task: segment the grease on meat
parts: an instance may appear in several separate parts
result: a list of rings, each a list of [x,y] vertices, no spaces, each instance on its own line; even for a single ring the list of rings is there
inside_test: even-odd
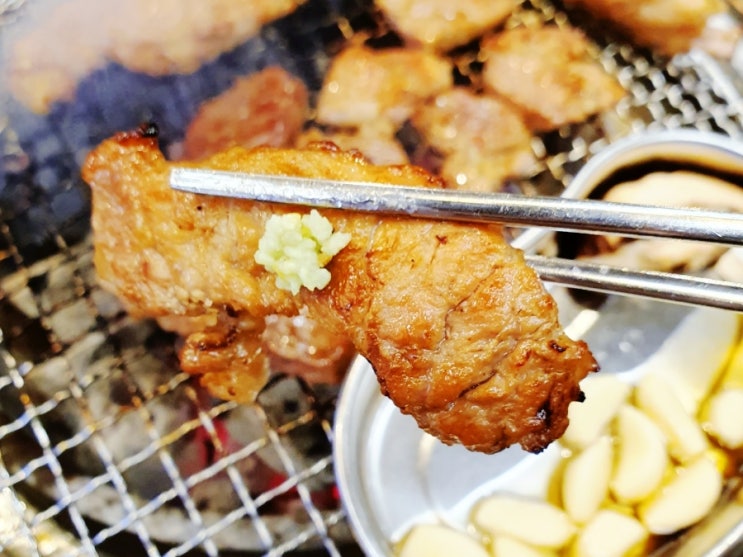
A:
[[[107,140],[92,152],[84,167],[84,179],[92,186],[95,263],[101,283],[119,296],[132,314],[151,317],[214,314],[221,328],[194,333],[185,340],[195,349],[181,355],[196,374],[202,357],[209,364],[201,379],[220,396],[249,401],[263,378],[265,355],[242,339],[261,334],[267,316],[304,314],[332,333],[346,336],[358,352],[370,360],[383,391],[402,411],[413,416],[421,427],[446,443],[460,443],[473,450],[493,453],[517,442],[530,451],[540,451],[566,430],[568,404],[580,398],[579,380],[598,367],[584,342],[570,340],[559,326],[556,305],[522,255],[505,241],[500,227],[325,210],[335,230],[351,233],[351,243],[328,264],[333,279],[324,290],[293,295],[275,287],[274,278],[252,260],[268,216],[288,211],[287,207],[241,200],[200,196],[171,190],[168,181],[171,165],[157,147],[157,139],[129,132]],[[442,181],[414,166],[373,166],[360,155],[327,148],[302,150],[263,148],[248,150],[234,148],[196,165],[217,169],[441,188]],[[231,363],[236,353],[245,369],[237,373]]]

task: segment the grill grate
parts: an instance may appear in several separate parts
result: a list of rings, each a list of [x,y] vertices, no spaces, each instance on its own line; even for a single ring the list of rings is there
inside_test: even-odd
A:
[[[334,487],[332,469],[332,419],[337,388],[309,385],[294,377],[277,375],[259,397],[259,404],[248,407],[212,400],[189,376],[177,370],[173,338],[148,322],[135,321],[95,282],[88,225],[89,192],[78,176],[79,164],[90,147],[116,131],[135,127],[142,120],[158,121],[165,150],[173,145],[201,102],[226,88],[235,76],[275,63],[302,77],[315,92],[330,58],[342,40],[360,31],[379,41],[391,38],[368,1],[311,0],[296,13],[263,29],[259,36],[191,75],[156,78],[137,76],[114,64],[82,80],[77,97],[43,117],[29,114],[3,92],[0,120],[0,319],[0,548],[8,555],[217,555],[233,553],[341,555],[357,553]],[[559,193],[587,159],[616,138],[643,129],[692,127],[737,136],[741,135],[740,98],[727,81],[720,79],[717,64],[701,52],[677,57],[668,65],[627,45],[598,38],[596,56],[630,93],[616,110],[584,124],[552,132],[534,140],[538,171],[518,184],[525,193]],[[543,20],[566,25],[568,17],[544,0],[533,0],[510,18],[508,25],[530,25]],[[477,81],[477,52],[464,49],[457,59],[461,79]],[[25,6],[18,0],[0,2],[0,22],[13,19]]]

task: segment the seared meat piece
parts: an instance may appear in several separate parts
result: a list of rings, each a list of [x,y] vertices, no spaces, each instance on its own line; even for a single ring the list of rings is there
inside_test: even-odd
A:
[[[157,148],[157,139],[127,132],[104,142],[91,153],[84,167],[84,179],[92,186],[95,263],[102,284],[119,295],[130,312],[143,316],[217,314],[217,324],[225,323],[221,337],[209,338],[210,330],[190,335],[182,357],[190,371],[198,372],[201,357],[206,363],[203,382],[222,396],[246,400],[262,377],[245,377],[249,389],[236,388],[242,378],[228,371],[235,356],[244,358],[250,368],[261,354],[224,349],[224,343],[238,342],[252,331],[259,335],[268,314],[306,315],[328,331],[348,337],[357,351],[372,362],[382,390],[404,412],[413,415],[422,428],[448,443],[461,443],[473,450],[495,452],[517,442],[529,451],[540,451],[566,430],[568,405],[580,397],[579,381],[598,366],[584,343],[570,340],[558,325],[556,304],[521,254],[505,241],[500,227],[365,214],[332,210],[323,211],[335,230],[351,234],[350,243],[327,264],[332,276],[329,286],[319,291],[302,290],[295,296],[276,287],[274,277],[253,260],[268,217],[298,208],[176,192],[168,186],[171,165]],[[327,148],[306,150],[234,148],[194,166],[259,173],[441,187],[442,181],[413,166],[375,167],[359,155]]]
[[[453,80],[451,63],[443,58],[419,48],[391,48],[379,50],[353,45],[341,52],[333,61],[325,77],[318,99],[316,121],[323,129],[311,128],[299,138],[298,146],[305,146],[316,141],[330,141],[345,149],[356,149],[375,164],[404,164],[409,163],[407,153],[395,136],[399,128],[414,112],[419,105],[434,95],[451,87]]]
[[[510,101],[523,112],[528,126],[535,131],[545,131],[557,128],[565,124],[581,122],[592,115],[612,107],[624,96],[625,92],[612,76],[606,73],[601,66],[589,56],[590,46],[582,33],[576,29],[552,27],[519,28],[508,30],[490,37],[483,42],[481,53],[485,61],[483,76],[486,87]]]
[[[444,158],[440,172],[450,186],[465,190],[484,191],[497,191],[506,178],[524,174],[535,163],[530,146],[531,134],[526,127],[520,113],[510,105],[496,97],[486,94],[478,95],[465,88],[456,88],[438,95],[421,107],[412,117],[412,123],[421,135],[425,144],[431,147]]]
[[[452,86],[452,65],[444,59],[422,49],[404,48],[394,48],[375,50],[361,46],[351,46],[342,51],[333,61],[326,75],[318,98],[317,121],[322,124],[346,127],[358,127],[370,124],[389,123],[392,127],[402,124],[412,113],[419,103]]]
[[[725,3],[719,0],[647,0],[640,2],[633,0],[567,0],[567,5],[579,5],[596,17],[610,22],[640,45],[649,47],[663,54],[670,55],[687,51],[695,39],[700,36],[709,17],[714,14],[724,12],[726,8]]]
[[[372,163],[382,165],[406,164],[410,163],[407,153],[394,134],[394,129],[387,125],[377,126],[370,124],[358,129],[321,130],[315,127],[310,128],[300,135],[294,146],[301,147],[306,147],[313,143],[328,141],[345,150],[356,150],[360,152]]]
[[[261,26],[294,11],[304,0],[245,1],[241,0],[129,0],[125,3],[118,2],[121,7],[117,18],[109,18],[111,39],[110,58],[133,70],[151,75],[194,72],[204,63],[212,60],[224,52],[228,52],[257,34]]]
[[[236,47],[256,34],[262,25],[292,12],[304,0],[272,0],[268,2],[249,2],[238,0],[131,0],[124,2],[113,0],[65,0],[56,8],[39,11],[39,15],[23,25],[24,32],[11,44],[7,64],[10,87],[15,96],[33,111],[45,114],[54,102],[72,99],[80,79],[110,60],[116,61],[134,71],[155,75],[193,72],[203,64]]]
[[[265,324],[262,319],[254,319],[248,315],[224,311],[216,314],[217,323],[202,330],[188,335],[179,355],[182,369],[188,373],[201,375],[201,383],[213,395],[219,398],[229,400],[253,400],[269,379],[269,371],[266,365],[260,336]]]
[[[449,0],[377,0],[377,4],[400,33],[411,43],[432,47],[438,50],[448,50],[467,43],[503,22],[519,4],[519,0],[460,0],[456,2]]]
[[[190,160],[197,160],[237,145],[247,148],[259,146],[287,147],[292,145],[300,133],[308,116],[309,108],[308,90],[303,82],[279,67],[271,67],[237,80],[228,90],[203,104],[188,127],[183,147],[184,157]],[[255,330],[251,332],[252,352],[241,348],[244,354],[262,355],[247,361],[249,365],[256,365],[253,373],[258,379],[254,385],[243,382],[242,387],[247,389],[246,397],[260,389],[266,379],[262,350],[271,363],[271,368],[298,375],[311,382],[339,383],[354,352],[346,336],[335,336],[323,330],[312,320],[303,316],[292,318],[274,315],[267,318],[261,344],[255,344],[257,337]],[[168,329],[188,334],[203,329],[203,318],[159,318],[160,325]],[[229,375],[223,375],[218,384],[234,384],[230,377],[251,372],[248,368],[241,369],[231,366]],[[219,336],[217,331],[211,330],[212,342]],[[236,343],[234,338],[230,348]]]
[[[347,336],[338,336],[320,326],[316,321],[303,315],[292,316],[274,315],[266,317],[266,327],[262,335],[263,345],[267,349],[272,370],[298,376],[311,383],[340,384],[355,353]]]
[[[228,89],[218,96],[205,102],[187,128],[184,144],[184,157],[191,160],[203,158],[236,145],[248,148],[264,145],[279,147],[290,146],[299,134],[307,118],[309,109],[308,90],[303,82],[279,67],[270,67],[259,72],[239,79]]]
[[[19,24],[18,36],[10,39],[6,57],[3,61],[4,74],[3,79],[14,97],[31,110],[38,113],[47,113],[54,102],[71,100],[74,96],[79,81],[93,71],[105,65],[108,37],[104,23],[106,7],[115,3],[96,0],[68,0],[55,8],[42,11],[36,16]]]

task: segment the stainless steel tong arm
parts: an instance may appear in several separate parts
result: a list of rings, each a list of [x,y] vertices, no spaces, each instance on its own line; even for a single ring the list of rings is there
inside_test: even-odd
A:
[[[252,175],[220,171],[183,168],[172,169],[170,183],[172,188],[193,193],[296,205],[474,222],[496,222],[513,225],[595,233],[610,233],[633,237],[650,236],[704,241],[743,246],[743,215],[734,213],[547,197],[533,197],[495,193],[490,194],[367,183],[353,183],[279,176]],[[607,293],[619,293],[688,304],[743,311],[743,284],[700,277],[625,269],[597,264],[527,254],[527,260],[544,281]]]
[[[328,208],[473,222],[495,222],[522,227],[541,227],[565,231],[580,231],[593,234],[608,233],[632,237],[650,236],[703,241],[743,246],[743,214],[696,209],[638,205],[591,200],[554,197],[538,197],[501,193],[482,193],[370,183],[359,183],[268,175],[254,175],[222,171],[185,168],[174,168],[169,182],[174,189],[195,193],[322,208]]]

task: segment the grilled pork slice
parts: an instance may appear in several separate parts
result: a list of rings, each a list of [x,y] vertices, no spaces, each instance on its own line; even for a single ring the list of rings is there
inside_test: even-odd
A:
[[[291,145],[300,133],[309,113],[309,94],[305,85],[301,80],[278,66],[272,66],[253,74],[239,78],[225,91],[201,105],[186,131],[184,142],[184,158],[196,160],[237,145],[249,148],[263,145],[282,147]]]
[[[110,53],[111,58],[132,70],[152,75],[165,75],[175,73],[190,73],[197,70],[201,65],[238,46],[257,34],[263,25],[293,12],[305,0],[273,0],[269,2],[246,2],[242,0],[129,0],[121,10],[108,20],[111,40]]]
[[[357,129],[334,129],[326,130],[316,127],[310,127],[299,136],[294,146],[302,148],[318,142],[330,142],[344,150],[356,150],[363,154],[372,163],[380,165],[390,165],[409,164],[409,158],[403,146],[395,137],[395,129],[388,123],[382,123],[378,125],[367,125]]]
[[[92,188],[95,262],[101,283],[119,296],[132,314],[149,317],[214,315],[203,332],[191,332],[181,357],[186,370],[202,374],[202,382],[220,396],[249,402],[265,379],[265,356],[249,338],[260,335],[268,315],[305,315],[333,334],[346,336],[375,369],[382,392],[423,428],[446,443],[461,443],[471,449],[493,453],[517,442],[530,451],[540,451],[566,430],[568,404],[580,398],[579,380],[598,367],[586,344],[569,339],[558,324],[556,304],[521,254],[504,240],[500,227],[328,210],[323,212],[337,231],[351,234],[350,243],[328,263],[331,281],[322,291],[302,289],[295,295],[276,287],[275,278],[253,260],[269,216],[304,209],[241,200],[195,195],[169,189],[170,167],[151,134],[123,133],[102,143],[90,154],[82,173]],[[234,148],[192,166],[257,173],[439,187],[443,182],[414,166],[374,166],[360,155],[326,146],[314,149]]]
[[[434,97],[418,109],[411,120],[423,139],[423,143],[435,150],[443,159],[441,174],[450,186],[460,189],[475,191],[499,191],[507,178],[524,175],[536,163],[531,148],[532,135],[526,127],[519,111],[509,104],[494,96],[486,94],[477,94],[463,87],[455,87]]]
[[[486,88],[504,97],[514,104],[524,113],[527,124],[533,131],[548,131],[566,124],[582,122],[590,116],[613,107],[625,94],[623,88],[590,56],[590,44],[579,30],[567,27],[545,26],[534,28],[518,28],[507,30],[487,38],[483,43],[481,53],[485,61],[483,76]]]
[[[439,50],[448,50],[469,42],[502,23],[519,5],[518,0],[460,0],[456,2],[449,0],[377,0],[377,4],[396,29],[411,43],[432,47]]]
[[[39,15],[31,19],[11,44],[7,64],[10,89],[18,99],[35,112],[46,113],[54,102],[72,99],[80,80],[112,59],[133,71],[156,75],[193,72],[203,64],[232,49],[256,35],[262,26],[295,10],[304,0],[272,0],[268,2],[247,2],[240,0],[131,0],[124,2],[113,0],[65,0],[53,8],[39,10]]]
[[[36,113],[47,113],[55,102],[72,100],[81,79],[95,70],[105,65],[108,39],[104,26],[99,24],[103,20],[105,9],[104,2],[97,0],[68,0],[53,8],[49,7],[27,21],[23,20],[14,39],[10,40],[4,65],[3,81],[17,100]]]
[[[451,87],[453,80],[451,63],[443,58],[423,49],[411,48],[389,48],[376,50],[367,47],[354,45],[346,48],[334,58],[324,80],[318,99],[317,120],[319,124],[346,127],[359,127],[384,123],[394,126],[402,124],[413,112],[416,106],[430,97]]]
[[[202,104],[187,128],[183,145],[183,159],[198,160],[237,145],[247,148],[260,146],[287,147],[307,136],[301,131],[309,112],[309,99],[307,88],[301,80],[278,66],[270,66],[256,73],[239,78],[224,92]],[[272,369],[301,376],[312,383],[339,383],[353,354],[350,344],[345,337],[335,337],[320,328],[316,322],[304,316],[275,316],[267,317],[261,349],[266,351]],[[193,326],[189,318],[164,318],[159,320],[162,327],[181,333],[187,327],[186,336]],[[316,136],[315,141],[325,140],[322,136]],[[197,320],[196,332],[202,328]]]
[[[597,18],[608,21],[626,34],[632,40],[640,45],[652,48],[661,54],[670,55],[687,51],[695,39],[701,35],[710,16],[716,13],[722,13],[726,10],[725,2],[718,0],[648,0],[641,2],[633,0],[567,0],[565,4],[581,6]]]

